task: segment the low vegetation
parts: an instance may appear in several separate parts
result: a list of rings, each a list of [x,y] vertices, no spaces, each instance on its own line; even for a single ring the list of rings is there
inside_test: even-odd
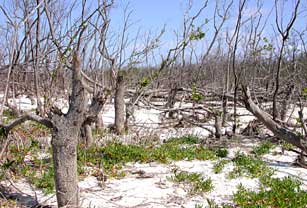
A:
[[[267,166],[267,164],[259,158],[255,156],[248,155],[238,152],[235,157],[232,161],[233,162],[235,166],[233,170],[229,173],[229,177],[232,178],[240,177],[242,176],[254,178],[265,176],[274,174],[273,173],[273,169]]]
[[[212,181],[210,178],[206,179],[203,178],[202,174],[198,173],[190,173],[185,171],[181,171],[177,169],[174,169],[173,172],[175,174],[168,179],[174,182],[179,183],[186,185],[187,188],[188,186],[188,193],[192,195],[197,194],[203,193],[211,191],[214,187],[213,186]]]
[[[260,191],[252,191],[245,188],[241,185],[238,191],[234,196],[234,201],[239,207],[246,208],[278,207],[281,208],[305,208],[307,205],[307,192],[303,191],[300,186],[301,186],[301,182],[296,179],[290,177],[286,177],[282,179],[269,177],[263,177],[260,179],[261,183]]]
[[[224,160],[220,160],[214,164],[213,169],[214,173],[217,174],[221,173],[225,166],[227,164],[231,162],[232,161],[228,160],[222,159]]]
[[[219,154],[222,154],[218,151],[212,150],[203,146],[196,144],[200,140],[196,137],[186,136],[179,138],[173,138],[164,143],[160,145],[140,145],[124,144],[116,142],[110,142],[105,145],[101,147],[91,147],[87,149],[83,148],[79,148],[78,155],[78,161],[80,166],[99,166],[104,168],[107,173],[111,173],[115,168],[120,169],[125,163],[132,162],[140,162],[144,163],[151,162],[168,163],[172,161],[187,160],[212,160],[218,158]]]
[[[281,179],[272,178],[273,169],[269,167],[261,160],[260,156],[269,152],[275,146],[271,143],[265,142],[254,148],[251,155],[246,155],[238,151],[232,160],[224,158],[228,156],[228,150],[223,148],[207,148],[199,144],[200,142],[197,137],[189,136],[184,137],[173,138],[159,145],[152,144],[140,145],[125,144],[116,142],[110,142],[100,147],[94,146],[87,148],[81,145],[79,146],[78,157],[78,169],[80,177],[86,176],[88,174],[83,167],[89,167],[95,169],[103,167],[105,172],[111,177],[125,177],[125,172],[120,170],[126,163],[133,162],[137,162],[146,163],[151,162],[168,163],[172,161],[187,160],[217,160],[213,168],[214,173],[218,174],[222,172],[226,164],[233,163],[234,169],[229,172],[229,178],[243,177],[260,178],[260,191],[248,190],[241,185],[233,197],[233,205],[218,205],[209,200],[209,207],[215,208],[246,207],[294,207],[307,207],[307,193],[300,188],[301,184],[298,180],[288,177]],[[47,194],[54,192],[54,172],[51,157],[51,148],[46,158],[38,155],[42,150],[38,142],[30,136],[30,140],[23,145],[10,145],[9,152],[6,160],[1,166],[1,178],[5,177],[5,172],[8,171],[13,174],[14,178],[26,177],[32,184],[41,189]],[[189,195],[196,195],[212,191],[214,188],[211,178],[204,178],[202,174],[184,171],[177,169],[173,169],[173,175],[167,178],[174,183],[183,184]],[[198,204],[194,207],[202,207],[202,205]],[[95,172],[90,173],[95,176]]]
[[[275,146],[272,142],[268,141],[266,141],[262,142],[259,146],[257,146],[253,149],[253,153],[258,156],[265,155],[263,154],[268,154]]]
[[[81,145],[79,146],[78,155],[78,172],[81,177],[87,174],[84,167],[101,168],[103,167],[105,172],[111,177],[121,177],[125,176],[125,173],[119,170],[128,162],[137,162],[146,163],[151,162],[168,163],[172,161],[187,160],[212,160],[225,155],[225,151],[220,149],[216,150],[207,148],[198,144],[199,140],[197,137],[189,136],[184,136],[186,137],[173,138],[160,145],[138,145],[126,144],[115,142],[110,142],[100,147],[94,146],[87,148]],[[8,170],[16,176],[26,176],[32,184],[41,189],[46,193],[52,193],[54,190],[54,177],[52,160],[48,157],[43,159],[38,157],[38,153],[42,151],[38,142],[30,137],[30,142],[26,145],[22,146],[14,145],[10,146],[10,157],[8,157],[6,162],[2,165],[2,169]],[[193,191],[198,193],[198,189],[202,189],[204,184],[198,183],[199,186]],[[49,155],[51,156],[51,149],[49,149]],[[95,172],[91,173],[95,175]]]

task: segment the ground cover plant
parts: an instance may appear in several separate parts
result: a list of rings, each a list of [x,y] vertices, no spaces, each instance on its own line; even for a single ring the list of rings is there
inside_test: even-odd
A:
[[[208,148],[200,144],[200,139],[192,136],[183,136],[185,137],[173,138],[160,144],[126,144],[118,142],[108,142],[101,146],[92,146],[87,148],[80,143],[78,150],[78,172],[81,179],[87,177],[89,174],[98,178],[99,174],[94,171],[103,167],[106,175],[110,178],[118,179],[127,176],[123,168],[126,164],[132,162],[145,163],[149,163],[153,162],[167,164],[177,161],[208,160],[213,160],[213,166],[212,171],[216,174],[226,171],[224,167],[228,164],[233,165],[233,169],[228,174],[229,179],[241,177],[259,178],[259,182],[260,186],[259,191],[252,191],[240,186],[233,196],[233,205],[229,204],[219,205],[215,204],[214,201],[206,202],[211,207],[220,208],[239,207],[288,207],[302,207],[306,206],[306,192],[300,188],[301,184],[298,179],[288,178],[277,179],[272,177],[274,170],[267,165],[261,158],[261,155],[267,153],[274,145],[261,143],[252,150],[251,154],[237,152],[233,158],[225,158],[228,154],[228,150],[223,148]],[[41,147],[37,140],[30,138],[30,141],[25,143],[25,145],[11,145],[9,149],[9,155],[7,160],[2,165],[1,169],[10,172],[17,180],[24,177],[36,187],[42,190],[45,194],[54,193],[54,177],[52,161],[50,157],[51,153],[50,147],[47,155],[41,157],[39,153],[45,150],[45,147]],[[178,169],[173,169],[172,175],[166,178],[175,184],[182,184],[189,196],[197,195],[211,192],[214,188],[211,177],[204,177],[201,172],[189,172]],[[6,175],[1,172],[3,180]],[[95,170],[88,172],[88,168]],[[296,196],[297,200],[293,200]]]
[[[254,178],[273,174],[273,169],[269,167],[266,163],[259,158],[255,156],[249,155],[247,155],[243,153],[237,152],[235,156],[232,160],[235,166],[233,170],[229,173],[229,177],[232,178],[243,176]]]
[[[148,162],[168,163],[172,161],[187,160],[216,160],[221,152],[211,149],[210,149],[198,144],[199,138],[191,136],[185,136],[178,138],[173,138],[159,145],[147,145],[125,144],[117,142],[109,142],[101,146],[92,146],[86,149],[83,144],[80,144],[78,150],[78,169],[79,177],[85,177],[87,173],[83,167],[91,167],[95,169],[103,167],[105,173],[110,177],[121,177],[125,176],[125,173],[120,171],[125,164],[131,162],[150,163]],[[40,158],[38,153],[44,151],[45,147],[42,148],[36,140],[30,138],[30,142],[25,145],[11,145],[9,150],[10,154],[8,158],[1,168],[6,171],[10,171],[16,178],[23,176],[29,179],[30,182],[48,194],[54,192],[54,182],[53,163],[51,159],[51,149],[50,147],[46,158]],[[95,171],[91,173],[95,176]],[[201,187],[197,187],[196,189],[201,189]]]
[[[190,173],[186,171],[181,171],[177,169],[175,169],[171,172],[173,172],[173,176],[169,177],[169,181],[170,180],[177,183],[181,183],[187,185],[188,189],[188,193],[192,195],[197,194],[208,192],[210,192],[214,187],[210,178],[204,179],[204,178],[201,173]]]
[[[295,178],[287,177],[280,179],[281,178],[264,177],[260,177],[260,183],[261,181],[260,191],[252,191],[247,189],[240,185],[238,192],[234,194],[233,198],[235,203],[240,207],[245,208],[263,208],[268,207],[291,208],[303,208],[307,206],[307,192],[301,189],[301,182]]]

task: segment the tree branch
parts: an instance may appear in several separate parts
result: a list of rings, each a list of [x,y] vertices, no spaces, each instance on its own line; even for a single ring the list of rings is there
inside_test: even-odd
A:
[[[55,127],[53,123],[50,119],[41,117],[37,115],[33,114],[26,114],[10,122],[9,124],[5,125],[0,125],[0,132],[7,136],[10,131],[17,126],[25,122],[31,120],[29,121],[34,121],[43,125],[49,128],[53,128]]]

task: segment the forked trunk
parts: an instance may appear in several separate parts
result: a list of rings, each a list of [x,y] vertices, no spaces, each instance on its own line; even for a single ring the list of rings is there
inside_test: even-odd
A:
[[[79,129],[73,128],[69,128],[69,126],[62,126],[55,132],[54,132],[52,140],[53,156],[55,175],[56,195],[57,197],[58,207],[77,208],[79,205],[79,192],[78,187],[77,164],[77,149]]]

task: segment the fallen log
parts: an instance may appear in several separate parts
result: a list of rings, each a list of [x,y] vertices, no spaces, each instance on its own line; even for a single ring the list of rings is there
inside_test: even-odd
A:
[[[285,127],[282,126],[276,122],[271,118],[271,115],[260,109],[253,101],[250,94],[248,87],[244,86],[242,86],[243,94],[244,98],[243,101],[247,110],[248,110],[258,119],[270,130],[274,133],[274,135],[283,140],[297,147],[303,151],[306,152],[307,148],[307,140],[302,136],[293,132]]]

